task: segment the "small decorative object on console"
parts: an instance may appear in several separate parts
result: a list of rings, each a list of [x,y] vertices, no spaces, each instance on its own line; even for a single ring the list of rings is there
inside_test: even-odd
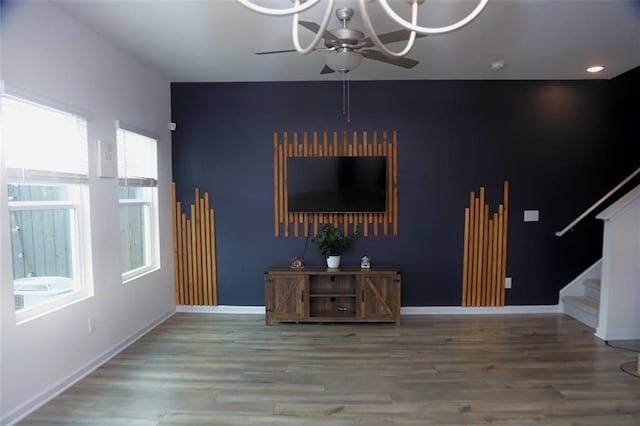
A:
[[[362,257],[361,262],[361,269],[370,269],[370,258],[366,255]]]
[[[291,269],[303,269],[304,267],[303,257],[293,257],[291,260]]]

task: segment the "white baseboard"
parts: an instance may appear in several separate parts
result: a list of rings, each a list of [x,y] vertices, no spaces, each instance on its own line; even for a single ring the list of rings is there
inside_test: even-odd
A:
[[[559,305],[512,305],[514,306],[494,307],[471,307],[449,306],[417,307],[401,307],[401,315],[470,315],[513,314],[527,314],[550,313],[560,313]]]
[[[401,315],[458,315],[481,314],[514,314],[537,313],[560,313],[559,305],[524,305],[522,306],[488,307],[470,307],[448,306],[422,307],[401,307]],[[228,305],[214,306],[194,306],[180,305],[176,307],[176,312],[191,313],[214,313],[237,314],[256,314],[265,315],[265,306],[232,306]]]
[[[258,314],[265,315],[265,306],[239,306],[229,305],[207,306],[181,305],[176,305],[176,312],[183,313],[213,313],[236,314]]]
[[[640,340],[640,330],[631,330],[611,332],[607,332],[598,328],[594,334],[597,337],[603,340],[613,341],[620,340]]]
[[[0,418],[0,425],[12,425],[18,422],[39,408],[94,371],[110,359],[125,349],[174,314],[175,310],[171,309],[149,323],[144,327],[123,340],[98,356],[71,374],[48,387],[33,397],[8,412],[4,417]]]

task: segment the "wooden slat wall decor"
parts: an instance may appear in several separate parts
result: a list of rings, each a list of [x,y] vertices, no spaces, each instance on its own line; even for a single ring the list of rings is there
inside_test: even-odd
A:
[[[318,234],[322,224],[329,223],[343,230],[345,236],[359,226],[362,237],[394,236],[398,236],[398,182],[397,159],[397,131],[389,132],[346,132],[273,132],[274,196],[274,235],[288,237],[306,237],[309,232],[314,236]],[[311,213],[289,213],[287,202],[287,157],[323,157],[326,156],[332,157],[343,156],[387,156],[387,205],[385,213],[345,213],[333,214]]]
[[[207,191],[202,198],[199,188],[195,188],[195,200],[188,210],[190,214],[189,218],[182,211],[182,203],[176,200],[175,181],[172,185],[172,220],[174,259],[174,280],[176,304],[181,305],[197,305],[214,306],[218,305],[217,294],[216,249],[215,240],[215,211],[210,206],[210,199]]]
[[[504,306],[507,250],[508,211],[509,199],[508,193],[509,185],[506,180],[503,186],[503,203],[499,205],[496,212],[490,215],[489,205],[485,203],[485,188],[481,187],[477,197],[475,192],[470,193],[469,207],[465,208],[464,219],[463,265],[462,290],[462,306]]]

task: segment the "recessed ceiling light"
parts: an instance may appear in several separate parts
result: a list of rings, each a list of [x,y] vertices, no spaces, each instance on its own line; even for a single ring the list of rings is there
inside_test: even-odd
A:
[[[593,73],[597,73],[603,70],[604,68],[603,66],[599,65],[594,65],[596,66],[592,66],[586,69],[587,72]]]
[[[504,68],[505,64],[503,61],[495,61],[490,63],[491,70],[497,71],[498,70],[502,70],[500,69]]]

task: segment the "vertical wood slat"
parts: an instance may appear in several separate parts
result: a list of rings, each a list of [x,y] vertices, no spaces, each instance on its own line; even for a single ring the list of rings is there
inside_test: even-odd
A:
[[[393,134],[393,193],[392,197],[393,201],[393,235],[396,236],[398,235],[398,185],[397,162],[397,133],[394,129]]]
[[[195,223],[196,239],[196,264],[198,279],[196,285],[197,285],[198,293],[197,303],[202,305],[204,298],[204,276],[202,268],[203,255],[202,254],[202,222],[200,193],[199,188],[195,188],[195,192],[194,205],[196,213],[195,214],[196,219]]]
[[[174,279],[174,291],[175,291],[174,295],[175,303],[179,303],[179,273],[178,250],[178,230],[176,214],[176,191],[175,182],[172,182],[171,187],[171,216],[172,228],[173,250]]]
[[[204,200],[202,199],[198,202],[200,211],[199,215],[200,219],[200,252],[202,277],[201,282],[202,290],[201,304],[208,305],[209,295],[209,278],[207,266],[207,249],[206,230],[208,222],[204,205]]]
[[[468,263],[469,235],[469,231],[470,209],[465,207],[464,231],[463,250],[463,268],[462,279],[463,283],[462,290],[462,306],[467,306],[468,274]]]
[[[488,306],[489,283],[488,279],[489,273],[488,275],[489,255],[490,251],[489,244],[490,239],[489,234],[489,208],[488,204],[484,204],[484,208],[483,239],[484,243],[483,244],[483,268],[482,283],[483,281],[482,289],[481,306]]]
[[[181,252],[182,256],[182,295],[181,304],[187,304],[188,294],[188,286],[189,280],[188,276],[187,241],[187,234],[186,215],[181,212],[181,220],[182,238],[181,242],[182,248]]]
[[[293,234],[295,238],[299,238],[299,213],[294,213],[291,215],[290,213],[290,220],[293,225]],[[300,157],[299,152],[298,133],[293,131],[293,137],[292,152],[290,152],[290,156],[295,157]]]
[[[504,213],[502,243],[502,247],[503,253],[502,257],[501,282],[501,290],[499,294],[501,306],[504,306],[505,302],[505,290],[506,270],[507,248],[508,238],[507,240],[508,222],[509,200],[509,182],[505,181],[503,185],[503,193]]]
[[[274,232],[276,237],[280,236],[279,235],[279,221],[280,193],[279,166],[279,154],[278,133],[274,131],[273,138],[273,151],[274,171],[273,169],[274,177]]]
[[[489,306],[489,295],[491,292],[491,282],[489,279],[489,265],[491,265],[491,238],[489,228],[489,205],[485,203],[484,208],[484,253],[482,272],[482,279],[483,283],[482,288],[482,306]]]
[[[308,237],[309,233],[309,225],[310,213],[304,213],[300,215],[300,220],[303,226],[303,231],[302,233],[303,237]],[[304,130],[303,135],[303,139],[302,152],[300,152],[300,156],[307,157],[309,156],[309,147],[308,132]]]
[[[209,224],[211,231],[210,249],[212,254],[211,257],[211,262],[212,290],[212,304],[217,307],[218,303],[217,278],[217,267],[216,244],[215,219],[215,211],[212,207],[209,211],[210,219],[210,224]]]
[[[465,208],[464,220],[463,260],[462,283],[462,306],[505,306],[505,289],[507,246],[508,207],[508,181],[504,181],[503,203],[498,206],[498,211],[491,215],[489,205],[485,201],[486,196],[484,187],[480,187],[479,197],[476,197],[475,192],[470,192],[469,207]]]
[[[209,220],[210,200],[208,192],[205,192],[203,210],[202,214],[204,218],[205,242],[205,264],[207,280],[207,299],[205,302],[206,305],[213,305],[213,292],[214,288],[213,284],[212,267],[211,235],[211,224]]]
[[[475,223],[476,223],[475,192],[471,192],[470,197],[470,225],[469,260],[469,282],[467,294],[468,299],[468,306],[473,306],[473,298],[475,283],[475,272],[473,267],[474,261],[476,255],[475,246],[476,236]]]
[[[485,295],[484,306],[494,306],[492,302],[493,290],[493,271],[492,267],[494,254],[493,251],[494,247],[493,246],[494,225],[492,219],[488,219],[487,236],[487,256],[486,279],[486,291]],[[485,212],[488,218],[488,205]]]
[[[193,295],[194,289],[193,268],[192,241],[191,220],[187,218],[186,222],[187,236],[187,251],[188,273],[188,291],[187,304],[190,305],[194,303]]]
[[[504,290],[504,281],[502,278],[502,274],[503,254],[504,254],[503,250],[504,212],[504,208],[502,204],[500,204],[498,210],[498,265],[497,269],[498,279],[498,285],[497,302],[498,306],[501,306],[502,300],[501,294]]]
[[[198,264],[198,254],[196,224],[196,213],[195,205],[191,204],[190,208],[191,217],[190,221],[191,227],[191,231],[192,257],[193,259],[191,263],[193,279],[193,295],[192,304],[198,304],[199,294],[199,287]]]
[[[492,297],[491,306],[498,306],[498,301],[497,297],[498,293],[498,276],[497,272],[498,258],[498,242],[497,238],[498,232],[498,215],[496,211],[493,216],[494,231],[492,236],[493,240],[493,249],[492,278]]]
[[[288,136],[287,132],[283,132],[283,166],[283,178],[284,200],[283,220],[284,228],[284,236],[287,237],[289,236],[289,228],[290,216],[291,216],[288,212],[288,202],[287,198],[288,196],[287,189],[288,185],[287,166],[287,158],[291,156],[290,147],[288,141]]]
[[[183,304],[184,298],[184,274],[183,251],[184,244],[183,243],[183,232],[181,209],[181,202],[176,202],[173,208],[176,219],[177,232],[175,236],[177,241],[177,248],[176,252],[177,262],[177,271],[178,275],[177,279],[174,283],[178,289],[178,298],[175,304]]]
[[[474,240],[473,273],[474,278],[472,290],[472,306],[477,306],[478,291],[479,285],[479,267],[478,260],[480,257],[479,252],[481,248],[480,243],[480,205],[479,198],[474,199],[474,209],[475,213],[474,220]]]
[[[475,306],[482,306],[483,280],[484,240],[484,222],[485,188],[480,186],[480,195],[478,203],[479,210],[478,227],[478,256],[477,263],[478,261],[477,272],[477,291],[475,301]]]
[[[180,203],[172,193],[172,212],[173,226],[174,264],[176,268],[174,275],[174,284],[177,304],[188,305],[217,305],[217,290],[215,240],[215,223],[213,219],[214,210],[210,206],[210,198],[207,192],[201,197],[200,188],[195,188],[194,192],[195,198],[189,209],[190,217],[183,213],[181,202]],[[175,192],[175,182],[171,189]]]

